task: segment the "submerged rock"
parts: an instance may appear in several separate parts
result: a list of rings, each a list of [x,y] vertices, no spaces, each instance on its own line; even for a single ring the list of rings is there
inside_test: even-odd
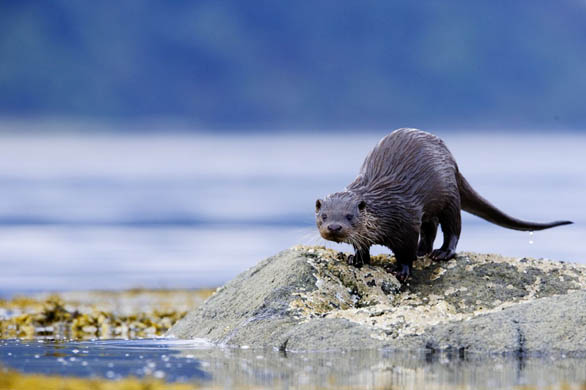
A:
[[[586,316],[581,310],[586,300],[586,267],[547,260],[505,258],[501,256],[464,253],[447,262],[433,262],[427,258],[421,258],[415,263],[413,277],[405,287],[384,269],[395,261],[391,256],[373,256],[372,264],[359,269],[346,265],[347,255],[320,247],[299,247],[282,252],[259,263],[219,289],[203,304],[173,326],[167,335],[182,338],[204,338],[218,344],[255,347],[272,347],[282,350],[312,350],[387,347],[404,349],[425,348],[429,350],[455,349],[461,352],[544,352],[581,353],[586,350]]]

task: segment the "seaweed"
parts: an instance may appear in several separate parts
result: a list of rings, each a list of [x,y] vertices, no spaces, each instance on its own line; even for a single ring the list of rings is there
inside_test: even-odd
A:
[[[83,340],[99,338],[119,338],[130,339],[162,336],[177,321],[185,316],[187,311],[196,307],[212,294],[212,290],[187,291],[183,290],[129,290],[131,291],[110,292],[67,293],[45,297],[16,297],[10,300],[0,300],[0,338],[43,339],[60,339]]]

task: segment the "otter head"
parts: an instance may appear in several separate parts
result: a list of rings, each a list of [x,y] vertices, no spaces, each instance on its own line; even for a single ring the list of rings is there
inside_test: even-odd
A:
[[[330,195],[323,200],[319,199],[316,202],[316,223],[321,236],[327,240],[338,242],[354,243],[356,240],[356,236],[360,236],[363,229],[362,222],[366,207],[366,202],[355,195],[348,192],[343,192]]]

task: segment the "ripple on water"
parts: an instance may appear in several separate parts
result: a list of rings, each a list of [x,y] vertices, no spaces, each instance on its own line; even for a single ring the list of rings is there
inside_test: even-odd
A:
[[[190,342],[180,342],[173,340],[154,339],[152,340],[101,340],[81,342],[58,342],[43,340],[27,343],[17,340],[3,340],[0,344],[0,366],[10,369],[26,373],[83,377],[99,377],[111,379],[119,379],[130,376],[139,377],[151,377],[172,382],[182,380],[208,381],[212,376],[201,369],[199,360],[182,357],[182,350],[175,346],[188,346],[192,349],[201,348],[208,344],[196,341]]]

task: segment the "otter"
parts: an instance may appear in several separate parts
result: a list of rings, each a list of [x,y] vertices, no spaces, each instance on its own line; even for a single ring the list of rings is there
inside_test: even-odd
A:
[[[356,252],[347,259],[349,264],[358,267],[370,263],[370,247],[377,244],[388,247],[395,255],[398,267],[394,272],[400,281],[405,282],[411,273],[413,261],[419,256],[429,255],[433,260],[444,261],[455,257],[457,244],[461,233],[461,209],[505,228],[525,231],[535,231],[573,223],[569,221],[558,221],[547,223],[528,222],[510,216],[499,210],[475,191],[460,172],[454,158],[442,140],[430,133],[415,129],[402,128],[394,131],[380,140],[364,161],[357,178],[341,192],[334,193],[316,201],[316,223],[321,236],[327,240],[351,244]],[[432,250],[439,224],[443,233],[443,243],[440,248]]]

